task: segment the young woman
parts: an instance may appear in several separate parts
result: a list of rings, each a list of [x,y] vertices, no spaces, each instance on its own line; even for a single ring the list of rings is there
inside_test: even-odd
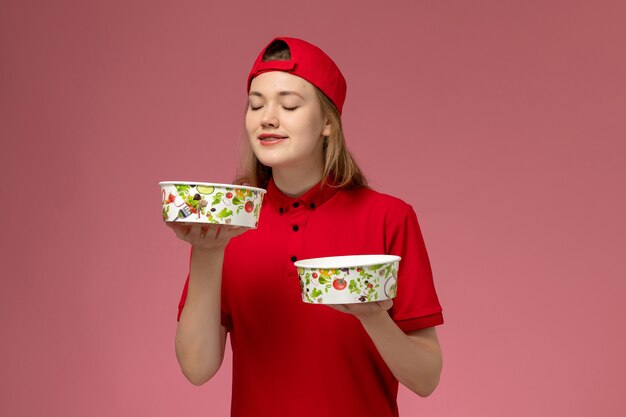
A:
[[[414,210],[402,200],[371,190],[346,147],[340,119],[347,83],[334,62],[318,47],[299,39],[281,37],[272,40],[260,53],[248,77],[249,102],[245,118],[249,152],[241,182],[267,189],[260,215],[258,230],[230,227],[170,224],[177,236],[193,245],[190,270],[179,307],[179,320],[175,343],[177,357],[184,375],[197,386],[207,381],[218,371],[223,359],[226,337],[230,333],[233,358],[232,416],[399,416],[396,401],[398,381],[422,397],[430,395],[438,384],[443,361],[435,327],[444,322],[433,282],[429,261]],[[358,254],[392,254],[401,256],[397,296],[394,300],[333,306],[303,304],[295,262],[299,259]]]

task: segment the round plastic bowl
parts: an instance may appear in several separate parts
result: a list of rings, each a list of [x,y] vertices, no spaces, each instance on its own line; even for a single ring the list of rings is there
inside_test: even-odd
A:
[[[397,274],[400,257],[393,255],[356,255],[306,259],[293,263],[297,267],[302,291],[302,300],[307,303],[332,304],[346,304],[378,301],[395,298],[397,289]]]
[[[258,224],[259,215],[265,190],[259,188],[226,184],[180,181],[166,181],[160,183],[162,199],[163,219],[167,222],[177,222],[211,224],[223,224],[256,228]]]

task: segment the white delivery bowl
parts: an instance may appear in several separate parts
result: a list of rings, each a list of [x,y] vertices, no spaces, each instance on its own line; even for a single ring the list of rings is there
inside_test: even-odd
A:
[[[295,262],[301,284],[303,301],[307,303],[332,304],[347,304],[380,301],[395,298],[397,289],[397,273],[401,257],[393,255],[354,255],[352,256],[343,256],[307,259]]]
[[[262,201],[266,190],[253,187],[228,184],[181,181],[166,181],[160,183],[162,199],[163,219],[167,222],[176,222],[210,224],[222,224],[257,228]]]

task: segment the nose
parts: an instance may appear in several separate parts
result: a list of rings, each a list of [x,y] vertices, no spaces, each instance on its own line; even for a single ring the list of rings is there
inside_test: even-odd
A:
[[[273,105],[268,105],[264,107],[261,122],[262,127],[270,127],[274,128],[278,127],[279,123],[276,113]]]

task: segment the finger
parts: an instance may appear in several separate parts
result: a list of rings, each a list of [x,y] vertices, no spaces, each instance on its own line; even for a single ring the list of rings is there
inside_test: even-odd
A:
[[[201,231],[200,237],[206,239],[213,239],[215,236],[216,229],[218,225],[214,224],[207,224],[202,226]]]
[[[348,313],[349,311],[348,307],[346,305],[340,304],[326,304],[326,306],[333,309],[344,313]]]
[[[176,236],[180,239],[186,240],[185,239],[189,231],[189,228],[184,225],[178,224],[176,224],[171,226]]]
[[[234,226],[230,231],[230,237],[233,237],[238,236],[250,230],[250,228],[245,226]]]
[[[201,226],[200,224],[195,224],[190,227],[189,232],[187,235],[187,238],[193,240],[197,240],[201,238],[202,231]]]
[[[229,238],[229,239],[238,235],[242,233],[247,228],[240,226],[231,226],[227,228],[226,228],[221,231],[222,236]]]
[[[173,221],[169,222],[165,222],[166,226],[167,226],[172,229],[175,230],[185,226],[185,224],[184,223],[180,223]]]
[[[237,236],[244,233],[250,230],[250,227],[238,226],[235,231]]]
[[[387,299],[389,300],[384,300],[378,303],[381,308],[382,309],[386,311],[390,309],[393,305],[393,300],[391,299]]]

